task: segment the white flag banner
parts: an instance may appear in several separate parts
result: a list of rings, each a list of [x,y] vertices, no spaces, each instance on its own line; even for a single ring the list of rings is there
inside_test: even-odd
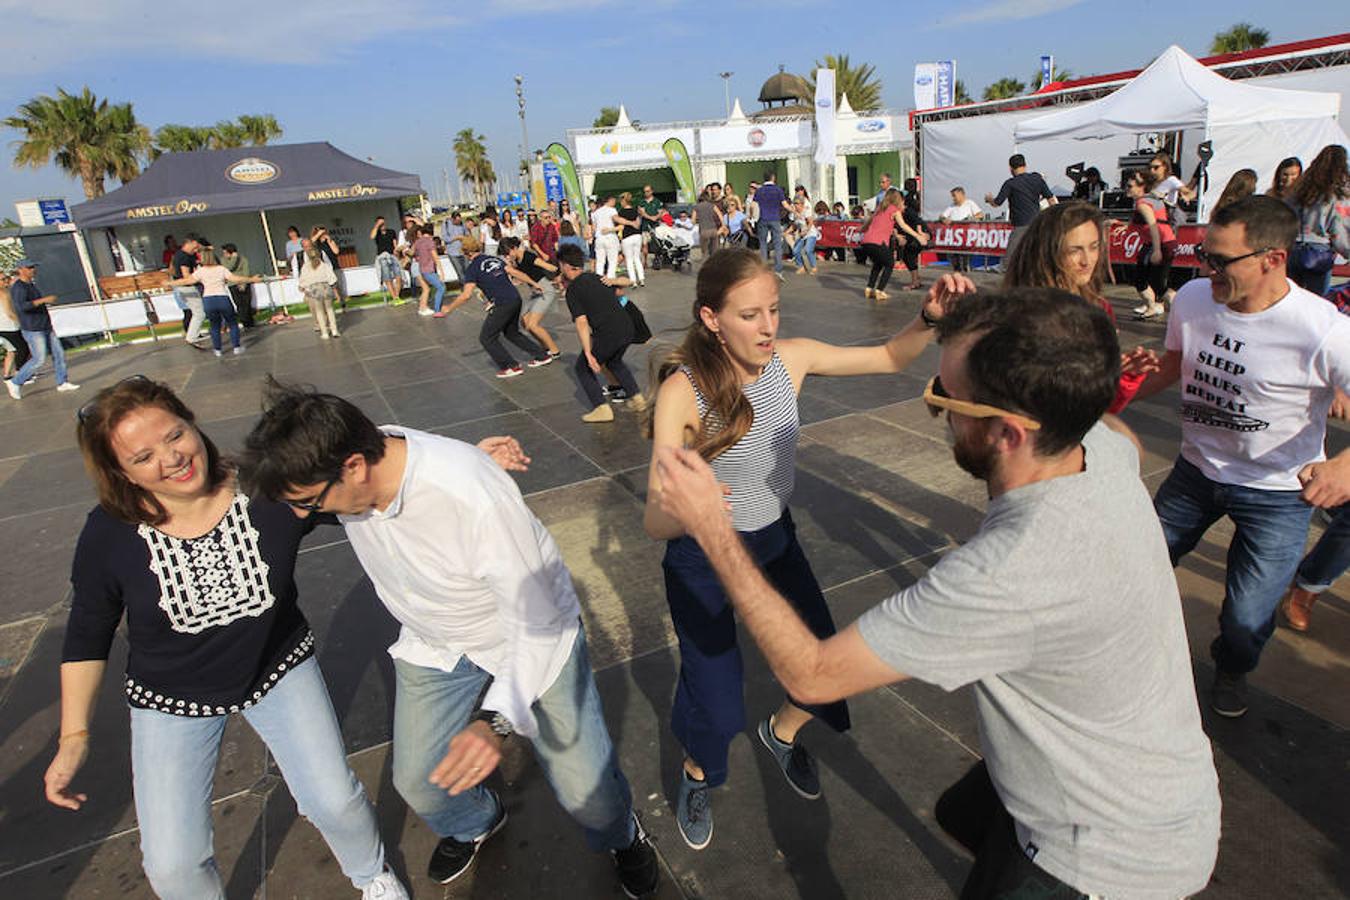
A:
[[[925,110],[937,107],[937,63],[919,63],[915,65],[914,78],[914,101],[916,110]]]
[[[836,116],[835,91],[835,70],[821,67],[816,73],[815,113],[816,120],[817,140],[814,161],[819,165],[833,165],[836,160],[835,122]]]

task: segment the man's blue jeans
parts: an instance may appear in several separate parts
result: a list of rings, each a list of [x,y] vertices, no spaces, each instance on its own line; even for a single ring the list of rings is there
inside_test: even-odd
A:
[[[769,254],[768,258],[773,264],[775,273],[781,273],[783,262],[782,246],[783,242],[783,226],[781,220],[768,220],[761,218],[756,229],[758,239],[762,249]]]
[[[1350,568],[1350,504],[1345,504],[1331,511],[1332,520],[1320,539],[1299,565],[1296,580],[1298,587],[1315,594],[1324,593],[1342,575]]]
[[[132,764],[135,801],[145,872],[156,895],[163,900],[223,900],[225,893],[214,861],[211,794],[226,716],[190,717],[135,707],[131,708]],[[344,743],[318,663],[311,657],[285,674],[261,700],[241,713],[266,744],[279,767],[300,812],[320,830],[344,873],[358,889],[375,879],[384,869],[384,850],[373,811],[362,785],[348,766]]]
[[[799,237],[795,242],[793,252],[794,260],[800,268],[812,269],[816,267],[815,252],[817,240],[815,236]]]
[[[1220,632],[1210,649],[1218,669],[1238,675],[1256,669],[1263,646],[1275,630],[1275,608],[1295,573],[1302,555],[1313,509],[1294,491],[1261,490],[1213,482],[1180,456],[1154,499],[1174,566],[1193,548],[1211,525],[1224,516],[1230,517],[1236,528],[1227,556],[1225,597],[1220,615]]]
[[[635,836],[629,784],[618,766],[617,756],[609,736],[587,654],[584,630],[579,630],[569,659],[554,683],[532,706],[540,731],[531,742],[540,766],[563,807],[584,830],[589,846],[597,851],[626,848]],[[429,775],[445,756],[451,738],[465,727],[491,677],[465,656],[451,673],[395,659],[396,683],[393,748],[393,781],[400,794],[437,835],[468,842],[486,833],[498,811],[493,794],[481,784],[454,797],[429,781]]]
[[[51,329],[41,331],[20,331],[30,350],[30,358],[15,374],[12,380],[15,385],[22,385],[28,382],[36,371],[46,360],[49,352],[53,360],[57,385],[64,384],[67,380],[67,367],[63,347],[60,340]]]

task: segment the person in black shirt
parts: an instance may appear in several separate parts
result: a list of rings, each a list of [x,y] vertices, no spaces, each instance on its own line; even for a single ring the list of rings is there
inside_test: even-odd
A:
[[[398,299],[402,290],[402,281],[401,270],[396,255],[397,233],[389,227],[384,216],[378,216],[375,220],[370,236],[377,249],[376,266],[380,282],[387,290],[391,301]]]
[[[462,292],[444,309],[448,315],[470,299],[475,287],[485,295],[491,305],[480,329],[480,344],[492,359],[497,368],[496,377],[505,379],[522,375],[523,369],[502,345],[501,338],[505,338],[531,356],[528,366],[534,368],[550,364],[555,357],[528,336],[521,332],[518,323],[522,307],[522,299],[512,280],[512,273],[520,274],[510,263],[494,255],[484,253],[476,235],[468,234],[462,238],[463,249],[469,261],[464,274]]]
[[[554,280],[559,274],[558,268],[522,243],[518,237],[503,237],[498,248],[512,264],[507,274],[519,284],[529,287],[530,295],[522,304],[521,323],[525,330],[545,347],[550,357],[557,358],[562,354],[551,334],[542,326],[542,320],[556,299]]]
[[[197,344],[205,318],[205,313],[201,294],[198,288],[178,286],[173,288],[174,299],[179,308],[186,313],[183,320],[186,342],[192,346],[205,350],[206,346]],[[174,253],[170,267],[170,279],[177,281],[192,273],[197,266],[197,254],[200,248],[200,243],[196,237],[189,237]]]
[[[565,283],[567,304],[577,330],[582,349],[575,366],[578,379],[592,408],[581,419],[589,423],[614,421],[614,411],[608,403],[597,375],[605,368],[615,376],[627,394],[629,408],[640,412],[646,408],[646,402],[631,371],[623,361],[623,356],[634,337],[633,323],[613,288],[596,275],[585,271],[586,256],[577,246],[567,245],[559,248],[559,263]]]
[[[196,428],[194,415],[166,385],[134,375],[103,391],[79,411],[77,438],[101,499],[80,533],[72,572],[73,596],[62,656],[61,734],[44,782],[48,801],[63,808],[78,810],[88,798],[71,787],[90,750],[90,718],[115,632],[125,616],[129,652],[124,682],[131,717],[133,782],[144,869],[159,897],[224,897],[223,886],[213,860],[211,789],[226,718],[237,711],[251,724],[276,760],[301,811],[320,830],[347,876],[366,898],[407,899],[407,892],[388,869],[372,806],[346,760],[342,735],[313,652],[315,638],[298,607],[294,568],[301,538],[314,527],[314,517],[298,517],[286,504],[244,495],[214,444]]]
[[[1009,202],[1009,220],[1013,227],[1005,253],[1005,259],[1010,256],[1026,229],[1039,212],[1042,198],[1052,205],[1058,201],[1039,172],[1027,172],[1025,157],[1021,154],[1014,154],[1009,159],[1011,177],[1004,182],[997,196],[985,194],[986,202],[996,206]]]

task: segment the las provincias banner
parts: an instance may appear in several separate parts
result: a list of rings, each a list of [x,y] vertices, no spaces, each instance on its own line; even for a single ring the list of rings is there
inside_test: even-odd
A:
[[[968,222],[964,223],[926,223],[932,239],[924,250],[932,252],[1000,256],[1005,254],[1012,226],[1001,222]],[[1114,223],[1108,225],[1110,262],[1117,264],[1134,264],[1142,251],[1149,247],[1148,230],[1143,226]],[[818,247],[856,247],[860,245],[865,223],[855,220],[817,220],[821,232]],[[1184,225],[1177,228],[1177,244],[1173,266],[1199,267],[1193,251],[1203,240],[1206,229],[1200,225]]]

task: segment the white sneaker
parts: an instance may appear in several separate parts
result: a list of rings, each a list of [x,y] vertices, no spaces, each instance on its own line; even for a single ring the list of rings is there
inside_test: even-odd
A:
[[[243,345],[234,347],[232,351],[233,355],[241,355],[245,352]]]
[[[393,872],[387,869],[372,881],[362,888],[362,900],[410,900],[406,889]]]
[[[217,349],[213,351],[213,355],[217,358],[221,358],[223,354],[222,350]]]
[[[418,315],[424,317],[429,317],[434,315],[434,312],[429,308],[418,309]]]
[[[12,380],[5,380],[6,387],[11,397],[16,400],[22,399],[21,386],[17,384]]]
[[[57,386],[57,392],[71,392],[79,389],[80,385],[67,381]]]

